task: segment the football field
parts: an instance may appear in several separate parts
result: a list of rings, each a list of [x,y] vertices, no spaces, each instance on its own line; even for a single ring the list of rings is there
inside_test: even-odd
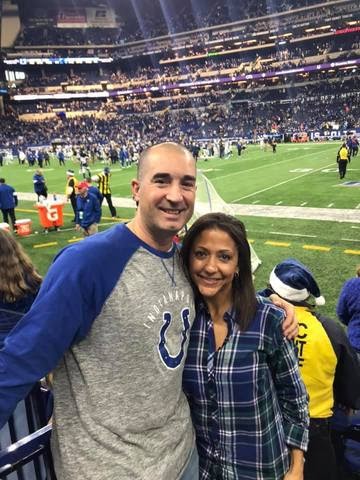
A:
[[[221,197],[241,212],[241,217],[247,227],[249,238],[263,263],[256,273],[256,285],[259,289],[265,286],[271,269],[279,261],[290,256],[301,260],[313,270],[327,303],[320,311],[334,317],[336,300],[344,280],[354,275],[356,265],[360,263],[360,156],[352,159],[345,179],[340,181],[337,171],[336,155],[340,142],[306,144],[279,144],[274,155],[271,150],[262,151],[259,146],[249,146],[240,157],[236,152],[224,159],[214,158],[206,160],[202,157],[198,162],[198,168],[211,182]],[[17,210],[17,218],[31,218],[33,234],[20,240],[43,275],[57,250],[72,242],[79,241],[79,234],[72,229],[70,205],[65,205],[65,221],[63,230],[43,235],[33,199],[24,201],[25,195],[19,195],[20,201]],[[21,194],[33,193],[32,178],[35,169],[13,163],[0,168],[0,175]],[[113,195],[120,205],[125,205],[120,199],[131,199],[130,181],[136,174],[136,166],[122,169],[117,164],[111,167],[112,173],[111,183]],[[50,168],[42,169],[47,182],[49,195],[64,193],[66,179],[65,174],[66,168],[73,168],[79,180],[78,165],[70,159],[65,167],[59,167],[57,160],[52,158]],[[103,204],[102,230],[115,223],[108,217],[109,213],[107,205]],[[117,208],[120,219],[132,218],[135,209],[121,207]],[[92,175],[102,171],[103,165],[99,162],[91,166]]]

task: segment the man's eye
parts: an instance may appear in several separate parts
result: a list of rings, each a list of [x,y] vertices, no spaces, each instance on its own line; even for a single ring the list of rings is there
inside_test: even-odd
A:
[[[193,189],[195,186],[196,185],[192,182],[185,182],[181,185],[185,188],[188,189]]]

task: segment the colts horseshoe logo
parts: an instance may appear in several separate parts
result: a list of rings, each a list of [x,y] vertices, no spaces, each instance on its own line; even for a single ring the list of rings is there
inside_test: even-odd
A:
[[[160,341],[158,345],[158,350],[162,361],[168,368],[172,369],[176,369],[180,365],[182,360],[184,356],[184,345],[187,339],[187,335],[190,327],[189,316],[189,308],[184,308],[181,313],[181,318],[183,325],[182,335],[182,339],[179,352],[176,356],[172,356],[169,352],[166,345],[166,333],[171,324],[172,320],[173,320],[171,314],[168,312],[164,312],[163,316],[163,320],[164,324],[160,331]]]

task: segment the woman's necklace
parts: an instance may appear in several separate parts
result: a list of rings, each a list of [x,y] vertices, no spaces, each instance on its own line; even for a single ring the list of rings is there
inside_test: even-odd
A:
[[[176,286],[175,275],[175,258],[176,252],[174,252],[174,254],[172,257],[172,270],[170,271],[167,266],[163,258],[161,258],[161,262],[163,266],[171,280],[171,284],[172,286]]]

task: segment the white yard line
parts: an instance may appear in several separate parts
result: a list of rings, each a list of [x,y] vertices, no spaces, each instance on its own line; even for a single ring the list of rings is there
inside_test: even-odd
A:
[[[268,232],[271,234],[280,235],[288,236],[301,237],[313,238],[317,238],[317,236],[315,235],[299,234],[293,233],[281,232],[272,231]]]
[[[328,208],[330,208],[334,206],[334,203],[330,203],[327,207]]]
[[[276,205],[280,205],[284,202],[283,201],[279,201],[274,204]]]
[[[360,242],[360,240],[358,239],[353,239],[341,238],[341,241],[357,242]]]
[[[214,182],[224,178],[233,177],[237,175],[241,175],[248,172],[257,171],[257,170],[266,168],[271,167],[285,163],[304,158],[304,154],[276,162],[272,163],[265,163],[257,167],[252,168],[243,170],[236,172],[234,172],[220,176],[217,177],[211,180]],[[319,152],[315,152],[313,153],[305,156],[308,157],[313,157],[311,156],[319,155]],[[333,165],[333,163],[329,164],[331,165],[322,166],[320,170],[324,168],[328,168],[328,167]]]
[[[279,183],[263,189],[244,196],[234,200],[230,203],[235,203],[242,200],[253,196],[263,192],[268,191],[279,186],[281,186],[298,179],[301,178],[305,177],[322,170],[322,169],[327,167],[331,165],[333,165],[333,161],[332,163],[326,166],[322,166],[322,167],[303,174],[289,179]]]
[[[303,202],[299,205],[302,207],[306,205],[307,205],[308,202]]]

